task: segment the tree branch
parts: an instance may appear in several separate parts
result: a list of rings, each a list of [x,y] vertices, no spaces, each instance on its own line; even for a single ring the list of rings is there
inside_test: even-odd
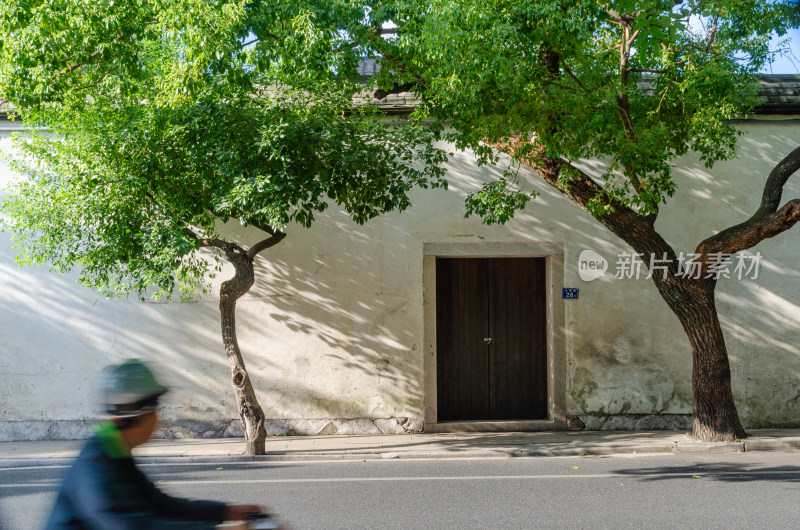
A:
[[[398,71],[401,71],[409,73],[413,76],[416,81],[416,85],[424,90],[426,84],[423,78],[411,69],[404,63],[398,62],[394,56],[387,52],[381,52],[382,57],[390,62],[394,61],[397,67]],[[378,47],[376,45],[376,50]]]
[[[726,56],[723,52],[714,51],[703,47],[693,43],[686,44],[679,49],[673,48],[668,47],[663,41],[659,41],[661,44],[663,50],[669,53],[678,54],[682,54],[687,52],[693,49],[696,51],[707,53],[716,56]]]
[[[272,226],[265,224],[261,223],[257,220],[252,218],[246,220],[248,225],[250,225],[271,235],[275,235],[277,231]],[[210,212],[216,217],[220,219],[234,219],[244,226],[246,225],[241,219],[233,215],[227,214],[223,214],[213,208],[210,208]]]
[[[712,45],[715,39],[717,33],[719,17],[719,11],[714,20],[713,25],[709,35],[709,37],[704,51],[709,52]]]
[[[626,138],[632,142],[635,141],[636,135],[631,117],[629,97],[627,91],[629,83],[629,72],[631,71],[628,66],[631,48],[640,31],[636,29],[631,36],[632,27],[627,23],[622,25],[623,31],[623,35],[620,44],[620,82],[622,90],[617,99],[617,105],[621,114]],[[624,173],[633,186],[634,193],[641,196],[643,193],[641,181],[633,171],[633,167],[628,163],[624,169]],[[654,224],[658,214],[658,206],[654,205],[655,212],[646,217],[651,226]]]
[[[532,146],[517,137],[503,142],[489,143],[492,147],[513,157],[532,169],[545,181],[574,203],[586,210],[591,201],[604,194],[603,188],[584,172],[570,163],[561,159],[547,157],[543,146]],[[660,260],[665,253],[669,260],[669,269],[671,273],[665,279],[653,277],[656,282],[675,280],[674,276],[677,272],[677,260],[674,250],[655,229],[650,221],[627,206],[615,200],[602,199],[605,205],[609,206],[614,210],[604,215],[598,215],[596,219],[638,252],[648,256],[653,254]],[[561,184],[559,176],[565,167],[578,176],[569,180],[566,186]],[[518,156],[525,149],[527,154]]]
[[[119,64],[109,69],[105,72],[97,79],[93,82],[87,85],[73,89],[76,91],[80,91],[88,89],[93,87],[100,83],[105,77],[113,71],[119,68]]]
[[[198,242],[201,247],[213,247],[222,250],[227,253],[233,251],[237,251],[242,254],[246,254],[243,248],[238,245],[216,238],[203,238],[187,227],[183,227],[183,233]]]
[[[627,72],[642,73],[653,73],[664,74],[669,72],[670,68],[662,69],[637,68],[636,68],[626,68]],[[682,64],[680,63],[674,63],[677,64]]]
[[[577,93],[577,90],[573,87],[564,85],[555,81],[555,80],[552,79],[547,81],[544,84],[545,87],[549,86],[553,86],[572,93]]]
[[[244,256],[251,260],[259,253],[277,244],[285,238],[286,234],[280,231],[276,231],[271,227],[267,225],[261,225],[256,222],[250,222],[253,226],[271,234],[271,237],[261,241],[252,246],[249,250],[245,251],[241,246],[218,238],[203,238],[187,227],[183,227],[183,233],[198,242],[201,247],[211,247],[219,249],[223,251],[228,255],[233,254]]]
[[[677,282],[677,260],[674,250],[654,228],[655,215],[644,217],[629,207],[609,197],[605,190],[588,175],[567,161],[547,156],[545,145],[516,135],[501,142],[486,142],[492,147],[511,156],[532,169],[549,184],[582,209],[587,210],[592,201],[600,200],[602,204],[610,207],[610,211],[595,218],[639,253],[667,260],[669,273],[665,278],[654,274],[653,279],[658,286],[664,283],[671,284]],[[560,55],[546,48],[540,59],[543,66],[553,77],[560,73]],[[566,185],[562,184],[561,175],[564,169],[577,176],[570,179]],[[557,128],[560,124],[551,117],[550,127]]]
[[[254,227],[259,229],[273,236],[280,231],[275,230],[272,226],[260,223],[259,221],[252,219],[248,219],[248,223]]]
[[[631,22],[643,14],[653,13],[656,8],[655,6],[644,10],[637,10],[631,13],[621,13],[613,8],[609,5],[604,5],[605,10],[610,15],[612,22],[619,24]],[[673,0],[673,4],[677,5],[681,4],[683,0]]]
[[[757,213],[768,213],[776,211],[780,202],[782,195],[783,187],[790,176],[800,169],[800,146],[795,149],[773,168],[769,175],[765,184],[762,200]]]
[[[633,32],[631,36],[628,39],[626,43],[628,49],[629,51],[631,47],[640,33],[642,29],[637,29],[637,30]]]
[[[425,80],[409,67],[407,63],[399,60],[390,53],[388,49],[389,43],[381,36],[385,34],[396,34],[396,30],[392,29],[388,30],[379,29],[375,29],[364,35],[366,42],[372,45],[382,58],[380,67],[383,68],[383,63],[394,63],[395,71],[407,73],[412,75],[416,82],[400,85],[397,84],[383,95],[377,95],[381,91],[376,92],[377,99],[382,99],[387,95],[395,93],[395,89],[407,87],[410,88],[419,87],[420,91],[424,90],[426,86]],[[362,44],[357,39],[354,44]]]
[[[561,65],[565,72],[580,86],[583,90],[588,92],[588,90],[587,89],[579,79],[571,70],[566,64],[562,62]]]
[[[773,237],[793,227],[800,219],[800,199],[793,199],[778,209],[782,196],[783,188],[789,177],[800,169],[800,147],[798,147],[773,168],[766,181],[761,203],[754,215],[744,222],[726,229],[700,243],[697,248],[697,254],[724,253],[730,254],[753,247],[764,239]]]
[[[65,69],[65,73],[70,73],[81,67],[87,63],[77,63]],[[93,60],[103,52],[103,49],[99,49],[89,55],[89,59]],[[113,42],[117,43],[127,39],[127,36],[123,35],[118,36]]]
[[[751,248],[765,239],[773,237],[793,227],[800,219],[800,199],[793,199],[787,203],[779,210],[773,214],[761,216],[755,216],[740,224],[729,228],[702,242],[697,248],[696,253],[703,255],[718,253],[733,254]]]
[[[264,250],[276,245],[286,237],[286,233],[278,231],[273,235],[271,237],[261,241],[252,246],[247,252],[248,259],[253,259],[258,254]]]
[[[623,21],[619,12],[609,6],[605,6],[606,11],[610,17],[612,22],[618,24],[622,24]]]

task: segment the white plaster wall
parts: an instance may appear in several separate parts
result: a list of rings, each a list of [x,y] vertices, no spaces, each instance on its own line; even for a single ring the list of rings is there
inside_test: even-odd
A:
[[[569,351],[568,408],[571,414],[667,414],[691,412],[690,347],[681,327],[649,282],[603,278],[587,284],[576,278],[576,254],[564,257],[568,267],[565,281],[584,285],[580,301],[567,307],[572,308],[569,333],[573,341]],[[758,280],[722,279],[717,286],[717,302],[732,366],[733,388],[742,421],[750,427],[798,424],[800,417],[797,396],[800,389],[800,350],[797,345],[800,324],[797,229],[763,242],[750,251],[763,254]],[[750,122],[741,126],[747,134],[741,138],[740,159],[718,164],[708,171],[695,155],[683,157],[674,171],[679,190],[663,209],[655,226],[677,252],[691,253],[700,241],[751,216],[758,206],[766,177],[776,163],[800,143],[800,127],[796,121]],[[611,262],[620,251],[631,251],[623,243],[605,234],[593,241],[579,233],[580,244],[599,251]],[[784,200],[800,197],[800,178],[795,177],[785,187]],[[582,247],[573,238],[567,248],[578,253]]]
[[[649,281],[613,279],[616,255],[630,249],[578,208],[524,170],[526,184],[542,194],[505,226],[484,226],[478,218],[464,219],[463,197],[502,170],[478,167],[470,154],[456,153],[448,164],[450,189],[415,192],[414,206],[405,213],[388,215],[359,228],[337,209],[322,214],[310,231],[291,225],[286,240],[258,258],[256,285],[237,307],[240,345],[267,417],[273,419],[270,432],[398,432],[420,428],[423,412],[423,242],[555,242],[564,245],[564,286],[580,288],[580,298],[566,303],[567,413],[582,416],[649,414],[687,414],[691,412],[690,347],[680,326]],[[235,411],[220,334],[215,292],[191,303],[143,303],[132,300],[108,300],[75,284],[75,277],[51,274],[44,268],[16,268],[8,232],[0,235],[0,439],[85,436],[87,421],[95,417],[93,384],[103,365],[131,356],[156,360],[175,389],[166,398],[164,420],[190,426],[170,434],[236,434]],[[718,289],[718,305],[732,361],[735,394],[744,423],[750,427],[798,423],[800,359],[800,280],[796,229],[755,248],[764,256],[758,280],[721,280]],[[680,191],[662,210],[657,227],[677,251],[692,252],[698,241],[750,215],[758,203],[764,179],[774,164],[800,142],[800,123],[749,122],[742,140],[741,158],[706,170],[694,156],[683,157],[675,173]],[[578,276],[578,254],[588,248],[603,254],[612,268],[605,278],[583,283]],[[243,243],[252,243],[259,233],[239,228],[229,232]],[[800,196],[800,184],[789,184],[786,198]],[[13,179],[7,169],[0,168],[0,181]],[[8,134],[0,132],[2,149],[8,149]]]

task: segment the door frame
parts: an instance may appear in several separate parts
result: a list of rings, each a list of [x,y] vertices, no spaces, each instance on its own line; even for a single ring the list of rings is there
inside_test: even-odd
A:
[[[424,384],[424,432],[474,432],[566,430],[566,378],[565,303],[558,294],[563,285],[564,271],[564,255],[563,244],[547,242],[532,243],[526,242],[432,242],[423,244],[423,301],[424,337],[423,360]],[[438,422],[437,414],[436,275],[436,257],[460,258],[498,258],[531,257],[546,258],[546,309],[548,409],[548,419],[519,421],[494,421]]]

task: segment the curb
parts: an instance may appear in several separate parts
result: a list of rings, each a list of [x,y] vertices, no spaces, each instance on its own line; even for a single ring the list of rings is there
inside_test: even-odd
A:
[[[685,442],[675,442],[675,452],[685,454],[714,453],[741,452],[745,452],[745,446],[744,442],[698,442],[689,441]]]
[[[306,460],[361,460],[370,459],[375,460],[383,458],[382,453],[374,454],[340,454],[308,453],[286,454],[275,453],[264,455],[236,455],[182,456],[138,456],[133,458],[138,465],[206,463],[210,464],[227,463],[257,463],[279,461]],[[46,458],[0,458],[0,469],[8,469],[24,467],[54,467],[71,465],[76,457],[58,457]]]
[[[338,460],[347,461],[370,460],[448,458],[457,459],[482,458],[510,458],[516,456],[523,456],[510,451],[478,451],[463,450],[455,452],[449,451],[417,451],[360,453],[352,452],[343,453],[308,452],[287,454],[283,453],[276,453],[264,455],[238,455],[224,456],[220,455],[200,456],[140,456],[134,458],[138,465],[204,463],[212,464],[223,463],[256,463],[319,460]],[[75,458],[59,458],[16,458],[0,459],[0,469],[8,469],[24,467],[46,467],[69,466]]]
[[[237,455],[181,456],[142,456],[134,457],[138,465],[187,463],[255,463],[289,461],[328,460],[355,461],[359,460],[430,459],[460,459],[540,457],[603,456],[620,454],[673,453],[673,443],[659,445],[614,447],[595,446],[591,447],[578,447],[502,450],[415,451],[358,453],[353,451],[343,452],[326,452],[274,453],[263,455]],[[0,469],[6,469],[24,467],[44,467],[69,466],[75,458],[56,457],[46,458],[16,458],[0,459]]]
[[[0,469],[7,469],[23,467],[44,467],[67,466],[73,462],[74,458],[60,458],[16,458],[0,459]]]
[[[800,437],[786,437],[782,438],[759,438],[745,439],[744,442],[745,451],[795,451],[800,450]]]
[[[503,450],[411,451],[397,451],[360,453],[352,451],[344,452],[328,452],[272,453],[265,455],[247,455],[171,456],[143,456],[135,457],[136,462],[141,465],[188,463],[255,463],[289,461],[328,460],[360,460],[465,459],[547,457],[600,456],[623,454],[671,453],[674,449],[674,442],[661,444],[620,446],[614,447],[595,446],[552,448],[538,448]],[[69,466],[75,458],[53,457],[55,458],[36,458],[0,459],[0,469],[7,469],[23,467],[44,467]]]
[[[361,453],[356,451],[338,452],[315,451],[291,453],[274,452],[263,455],[157,456],[136,456],[136,462],[143,465],[185,463],[255,463],[285,461],[331,460],[382,460],[405,459],[453,459],[598,456],[624,454],[703,454],[757,452],[762,451],[800,451],[800,436],[779,438],[749,438],[739,442],[701,442],[683,441],[621,446],[603,445],[561,447],[532,447],[516,449],[485,449],[449,451],[440,450],[394,451],[379,452],[373,451]],[[75,457],[42,457],[38,458],[0,458],[0,469],[9,469],[25,467],[53,467],[70,465]]]

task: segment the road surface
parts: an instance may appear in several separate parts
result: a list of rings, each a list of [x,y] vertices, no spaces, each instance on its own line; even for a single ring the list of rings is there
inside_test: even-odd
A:
[[[780,452],[719,454],[549,458],[455,459],[307,461],[248,463],[143,464],[144,471],[165,490],[176,495],[264,505],[279,513],[294,529],[417,528],[800,528],[800,453]],[[0,469],[0,525],[8,530],[41,528],[53,501],[59,478],[67,471],[64,467]]]

